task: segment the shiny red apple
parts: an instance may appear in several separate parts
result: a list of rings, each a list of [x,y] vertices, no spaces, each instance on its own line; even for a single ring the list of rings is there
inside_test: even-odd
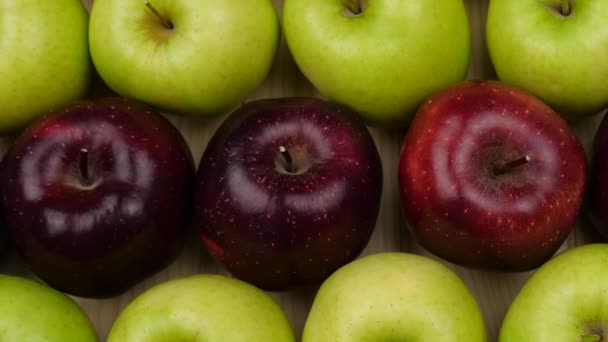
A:
[[[568,125],[550,108],[529,94],[507,85],[492,81],[468,81],[452,87],[433,96],[420,108],[404,141],[398,172],[402,206],[409,225],[420,244],[431,252],[449,261],[471,267],[510,271],[523,271],[538,267],[553,255],[570,232],[580,208],[586,179],[586,159],[580,143]]]
[[[237,277],[266,289],[280,290],[321,281],[336,269],[358,256],[367,243],[373,230],[379,210],[382,186],[382,169],[379,155],[373,140],[364,124],[350,111],[344,107],[316,99],[292,98],[259,101],[248,103],[231,115],[214,135],[202,158],[197,176],[196,213],[203,240],[210,252]]]
[[[585,207],[586,215],[593,227],[602,235],[604,239],[608,240],[608,116],[604,116],[595,136],[592,155],[588,189]]]
[[[37,276],[59,290],[79,296],[103,297],[119,293],[165,266],[180,251],[192,211],[194,176],[194,166],[191,154],[185,141],[177,129],[166,119],[147,106],[127,100],[115,98],[75,104],[60,110],[36,122],[21,135],[7,153],[3,161],[1,185],[3,190],[3,211],[19,252]]]

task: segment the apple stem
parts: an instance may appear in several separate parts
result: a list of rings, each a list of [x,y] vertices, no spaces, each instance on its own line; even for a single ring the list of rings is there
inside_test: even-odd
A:
[[[153,6],[148,0],[144,0],[144,3],[149,10],[156,16],[158,17],[162,25],[166,28],[170,30],[174,28],[174,26],[172,22],[168,19],[162,16]]]
[[[362,11],[362,7],[361,0],[342,0],[343,4],[354,14],[357,15],[361,13]]]
[[[501,165],[497,165],[493,170],[495,175],[501,175],[506,173],[517,167],[524,165],[530,162],[531,161],[531,157],[526,155],[524,157],[510,161]]]
[[[289,152],[284,146],[280,146],[279,148],[279,152],[280,152],[285,162],[285,167],[288,173],[295,173],[296,171],[293,164],[293,160],[291,155]]]
[[[572,0],[561,0],[561,14],[565,16],[569,16],[571,13],[571,8],[570,1]]]
[[[594,334],[592,335],[582,335],[578,336],[577,341],[578,342],[601,342],[602,340],[602,336],[598,334]]]
[[[89,164],[88,157],[89,151],[85,148],[81,148],[80,150],[79,161],[79,165],[81,180],[81,184],[85,186],[87,186],[91,185],[91,181],[89,173],[89,169],[88,164]]]

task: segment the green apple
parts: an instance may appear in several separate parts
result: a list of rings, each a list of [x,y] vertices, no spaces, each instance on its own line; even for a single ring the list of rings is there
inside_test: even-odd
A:
[[[231,108],[264,80],[272,65],[279,42],[280,33],[278,17],[271,0],[149,0],[95,0],[92,9],[89,33],[91,55],[98,72],[107,85],[118,93],[176,113],[198,116],[216,115]]]
[[[608,76],[608,27],[605,22],[608,17],[608,1],[604,0],[491,0],[487,22],[487,42],[491,58],[499,78],[504,81],[529,91],[551,106],[567,119],[578,119],[590,114],[594,114],[608,105],[608,92],[605,87]]]
[[[401,253],[384,253],[366,257],[348,264],[337,271],[323,283],[315,299],[304,329],[302,342],[317,342],[321,341],[342,342],[427,342],[431,341],[452,342],[481,342],[486,341],[485,329],[481,313],[475,300],[461,279],[444,265],[427,257]]]
[[[462,0],[285,0],[283,11],[284,29],[288,45],[300,69],[322,94],[359,112],[370,124],[406,126],[420,104],[431,94],[465,78],[470,60],[470,33],[467,15]]]
[[[591,244],[571,249],[555,257],[538,269],[524,286],[510,307],[500,331],[499,342],[594,342],[605,341],[608,337],[608,244]]]
[[[0,341],[47,342],[97,342],[96,334],[90,322],[77,304],[67,296],[47,286],[28,279],[0,274]]]
[[[18,130],[46,112],[63,106],[84,96],[88,88],[91,72],[88,44],[88,15],[80,0],[54,0],[50,1],[28,0],[0,0],[0,132],[8,132]]]
[[[294,342],[295,338],[288,322],[280,308],[267,294],[255,287],[239,280],[217,275],[198,275],[170,281],[154,287],[142,294],[126,307],[114,323],[107,342],[271,342]]]

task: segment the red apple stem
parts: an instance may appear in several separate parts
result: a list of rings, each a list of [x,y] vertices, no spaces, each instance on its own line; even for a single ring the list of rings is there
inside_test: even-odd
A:
[[[501,175],[507,173],[515,168],[526,164],[530,162],[531,161],[531,157],[526,155],[524,157],[507,162],[501,165],[497,165],[493,170],[495,175]]]
[[[361,0],[342,0],[343,4],[347,7],[349,11],[356,15],[360,14],[362,11],[362,5]]]
[[[572,0],[561,0],[561,14],[565,16],[569,16],[571,13],[571,6],[570,1]]]
[[[81,184],[84,186],[88,186],[92,184],[90,177],[88,163],[89,165],[88,157],[89,151],[85,148],[81,148],[80,150],[79,161],[79,168],[80,172]]]
[[[159,19],[162,25],[166,28],[170,30],[174,28],[174,26],[172,22],[168,19],[161,15],[148,0],[144,0],[144,3],[149,10]]]
[[[285,168],[287,172],[291,173],[295,173],[296,171],[294,166],[292,157],[288,150],[283,146],[279,146],[279,151],[285,162]]]
[[[601,342],[602,340],[602,336],[598,334],[595,334],[591,335],[579,335],[577,339],[577,342]]]

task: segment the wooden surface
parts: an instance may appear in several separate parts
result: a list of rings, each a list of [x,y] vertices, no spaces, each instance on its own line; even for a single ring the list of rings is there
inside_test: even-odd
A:
[[[401,216],[397,185],[397,165],[404,132],[390,132],[373,128],[372,132],[382,156],[384,172],[384,185],[381,209],[375,232],[363,255],[386,251],[401,251],[428,255],[412,238]],[[141,292],[156,284],[178,277],[199,273],[225,273],[221,266],[215,264],[205,251],[193,228],[191,238],[182,254],[169,268],[140,284],[124,295],[112,299],[96,300],[76,298],[93,322],[103,342],[114,320],[122,309]],[[495,341],[501,323],[508,306],[531,273],[505,274],[471,270],[449,264],[449,266],[461,276],[468,285],[479,302],[485,318],[489,341]],[[283,42],[273,69],[268,79],[246,100],[290,96],[317,96],[316,91],[299,72]],[[472,31],[473,51],[469,79],[491,79],[496,77],[487,53],[484,34],[488,0],[466,0]],[[281,304],[296,333],[299,337],[313,299],[315,288],[290,292],[270,294]],[[169,116],[171,120],[179,127],[189,142],[195,159],[199,160],[210,137],[222,121],[223,117],[207,121],[196,121],[184,118]],[[601,116],[601,114],[574,125],[587,151]],[[28,274],[26,267],[13,255],[0,264],[0,271],[17,274]],[[568,248],[591,240],[590,234],[579,224],[561,249]],[[274,0],[278,10],[282,8],[282,0]],[[83,0],[88,7],[92,0]]]

